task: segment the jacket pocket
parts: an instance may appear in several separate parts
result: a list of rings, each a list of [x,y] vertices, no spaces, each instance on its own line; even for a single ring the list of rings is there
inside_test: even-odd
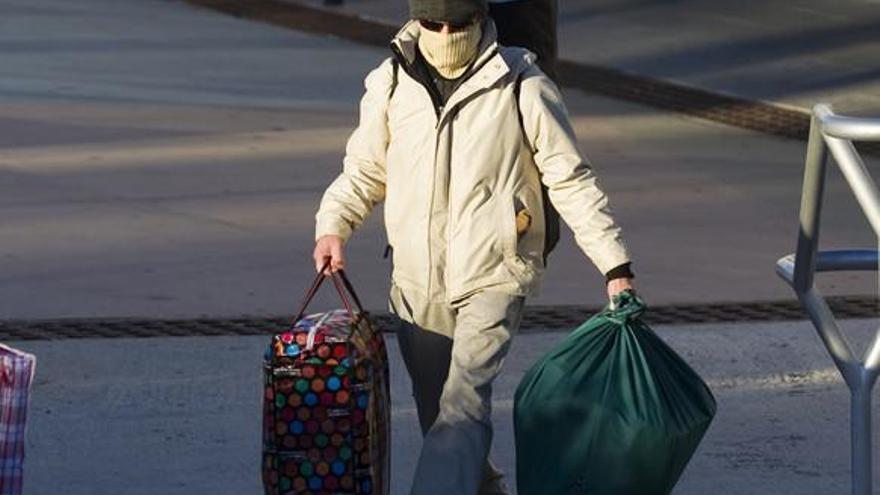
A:
[[[504,201],[504,207],[501,213],[503,220],[502,224],[503,230],[502,240],[503,244],[503,262],[508,271],[519,284],[526,285],[532,281],[535,275],[535,271],[530,265],[521,255],[518,250],[518,244],[521,233],[518,231],[517,224],[518,205],[523,205],[515,196]],[[520,206],[520,211],[525,206]]]

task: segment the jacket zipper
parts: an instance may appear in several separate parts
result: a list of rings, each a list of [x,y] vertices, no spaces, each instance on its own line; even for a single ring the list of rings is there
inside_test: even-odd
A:
[[[452,226],[453,218],[451,207],[452,175],[452,171],[451,167],[452,161],[452,142],[451,138],[447,138],[447,189],[446,193],[447,197],[446,202],[447,214],[446,237],[446,266],[444,267],[445,287],[444,299],[449,303],[451,292],[450,287],[452,260],[452,240],[451,238],[453,230]],[[449,129],[447,136],[452,136],[451,129]],[[455,112],[458,110],[454,108],[450,111]],[[452,127],[451,121],[448,127]]]
[[[391,49],[399,64],[406,74],[416,81],[425,89],[433,104],[437,121],[435,125],[435,148],[433,154],[433,164],[435,171],[437,166],[437,152],[439,145],[439,129],[442,121],[441,117],[445,108],[438,91],[432,81],[425,79],[423,74],[413,69],[411,65],[402,54],[396,44],[392,42]],[[445,291],[444,298],[448,300],[450,293],[450,271],[452,219],[451,204],[449,199],[452,181],[451,172],[452,150],[450,142],[446,165],[448,171],[447,178],[447,189],[446,264],[444,268],[445,284]],[[430,236],[432,225],[431,215],[429,214],[427,235],[428,257],[428,279],[427,290],[429,299],[433,288],[432,283],[433,260]],[[497,55],[498,49],[496,48],[477,65],[472,68],[458,86],[463,84]],[[431,189],[431,196],[429,204],[429,213],[433,210],[436,191],[436,180]]]
[[[415,70],[402,54],[396,44],[392,43],[391,49],[399,64],[405,73],[422,86],[427,93],[432,103],[437,121],[435,125],[435,146],[433,152],[433,167],[436,175],[437,159],[437,151],[439,143],[437,132],[443,107],[440,101],[440,96],[438,92],[431,81],[425,80],[422,74]],[[428,261],[427,284],[427,294],[430,299],[433,287],[433,278],[432,274],[434,266],[433,257],[433,251],[431,246],[432,212],[435,199],[436,185],[435,177],[432,177],[432,184],[429,205],[429,211],[426,238]]]
[[[452,175],[452,144],[451,139],[447,138],[447,161],[445,165],[447,169],[447,189],[446,193],[447,197],[446,202],[447,213],[446,238],[446,266],[444,267],[445,287],[444,299],[449,303],[451,296],[451,285],[452,249],[453,216],[451,207]],[[460,102],[454,105],[444,117],[443,112],[444,108],[442,105],[438,109],[438,117],[435,131],[439,132],[441,123],[447,119],[454,119],[454,115],[459,111]],[[474,67],[469,71],[464,80],[459,83],[458,88],[462,85],[490,61],[498,52],[497,47],[478,65]],[[435,168],[437,152],[435,148]],[[432,188],[432,206],[434,192]],[[452,126],[451,120],[449,126]],[[437,143],[439,146],[439,139]]]

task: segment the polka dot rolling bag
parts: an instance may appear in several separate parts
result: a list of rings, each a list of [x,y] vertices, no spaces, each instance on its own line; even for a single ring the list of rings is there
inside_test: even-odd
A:
[[[387,354],[382,334],[371,323],[346,275],[341,271],[325,276],[321,271],[306,294],[301,307],[289,330],[273,336],[264,356],[264,392],[262,476],[266,495],[385,495],[389,494],[390,446],[390,398]],[[307,307],[326,278],[330,278],[342,299],[344,308],[321,313],[305,314]]]

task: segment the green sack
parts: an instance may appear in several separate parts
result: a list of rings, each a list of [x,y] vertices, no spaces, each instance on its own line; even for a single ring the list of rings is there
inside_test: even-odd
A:
[[[670,493],[706,431],[716,410],[715,398],[699,376],[639,318],[646,307],[632,292],[625,291],[615,298],[616,309],[607,308],[576,329],[528,371],[516,391],[514,408],[517,463],[517,486],[519,495],[657,495]]]

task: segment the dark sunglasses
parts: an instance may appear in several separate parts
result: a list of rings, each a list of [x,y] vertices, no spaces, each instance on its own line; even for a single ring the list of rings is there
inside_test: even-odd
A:
[[[455,23],[434,21],[423,19],[419,19],[420,26],[432,32],[440,32],[446,23],[449,27],[449,32],[463,31],[475,23],[472,21],[461,23]]]

